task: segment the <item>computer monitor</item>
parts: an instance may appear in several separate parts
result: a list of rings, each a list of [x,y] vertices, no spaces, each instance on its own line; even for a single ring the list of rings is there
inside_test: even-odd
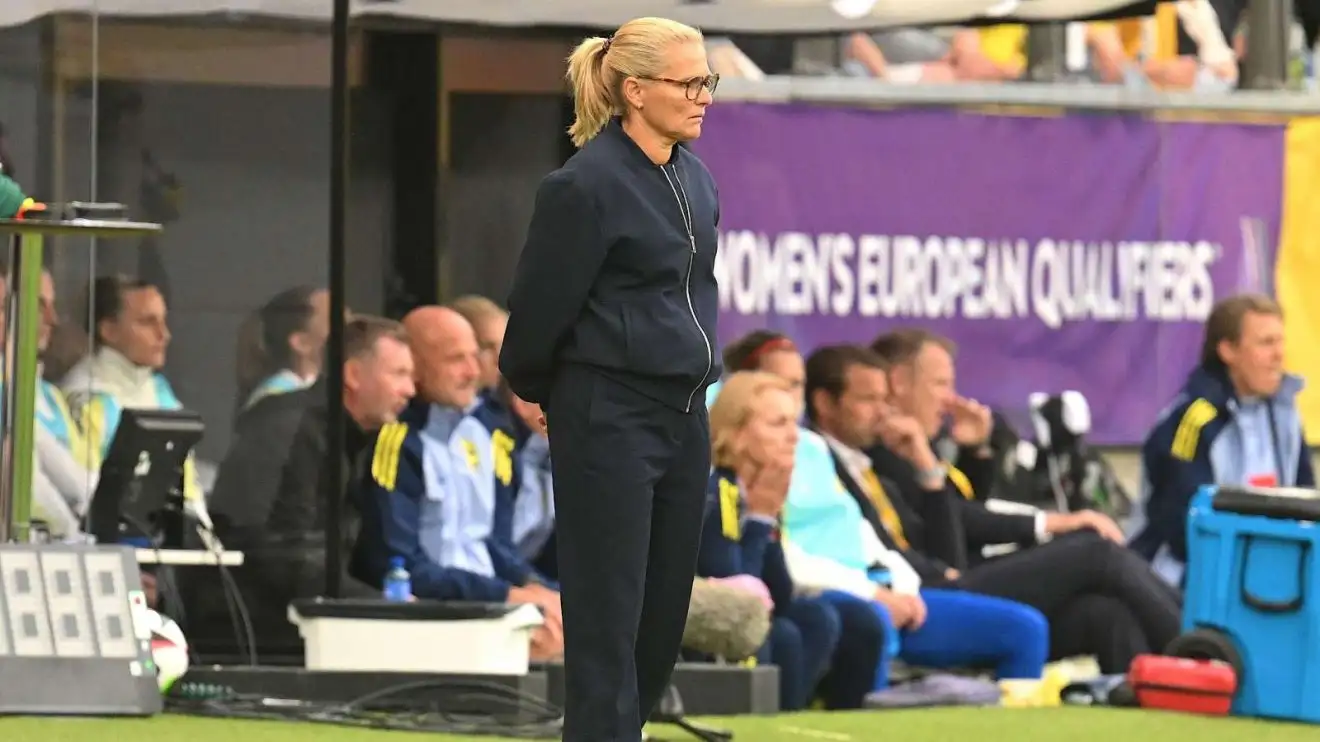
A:
[[[100,470],[100,478],[89,508],[88,531],[99,543],[119,543],[154,538],[164,532],[167,547],[181,548],[182,534],[182,513],[185,463],[193,448],[202,438],[205,427],[198,413],[185,410],[125,409]]]

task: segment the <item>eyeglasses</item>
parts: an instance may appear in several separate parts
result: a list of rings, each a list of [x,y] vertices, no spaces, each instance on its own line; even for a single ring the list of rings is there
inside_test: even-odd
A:
[[[700,96],[702,89],[706,90],[713,96],[718,86],[720,77],[717,72],[703,77],[697,77],[685,80],[679,80],[663,77],[646,77],[642,79],[684,87],[686,97],[689,101],[696,102]]]

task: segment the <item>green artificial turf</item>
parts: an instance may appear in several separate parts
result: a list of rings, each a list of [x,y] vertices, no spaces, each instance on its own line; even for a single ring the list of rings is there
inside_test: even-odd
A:
[[[880,742],[885,739],[912,742],[970,742],[991,740],[1009,742],[1137,742],[1141,740],[1216,742],[1314,742],[1320,738],[1320,727],[1240,719],[1206,718],[1170,713],[1073,707],[1029,710],[960,708],[908,711],[794,714],[765,717],[743,717],[705,722],[735,731],[735,742]],[[23,717],[0,719],[0,736],[7,742],[112,742],[117,739],[138,742],[403,742],[414,733],[355,729],[321,724],[224,720],[166,715],[145,720],[111,719],[37,718]],[[655,738],[679,742],[694,739],[673,727],[658,726],[647,731]],[[419,738],[432,742],[495,742],[495,737],[465,737],[429,734]]]

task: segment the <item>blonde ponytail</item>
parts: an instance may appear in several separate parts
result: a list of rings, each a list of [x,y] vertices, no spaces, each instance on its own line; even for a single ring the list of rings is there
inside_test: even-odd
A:
[[[632,20],[620,27],[610,38],[590,37],[581,42],[568,58],[567,76],[574,99],[575,120],[568,132],[575,146],[580,148],[602,131],[612,116],[624,113],[625,103],[621,98],[621,82],[627,77],[650,78],[664,74],[667,52],[676,43],[702,43],[703,37],[697,29],[665,18],[646,17]]]
[[[608,39],[601,37],[590,37],[581,42],[569,56],[567,74],[574,100],[575,119],[568,131],[574,145],[580,149],[604,128],[615,109],[611,84],[607,77],[608,71],[604,63],[608,48]]]

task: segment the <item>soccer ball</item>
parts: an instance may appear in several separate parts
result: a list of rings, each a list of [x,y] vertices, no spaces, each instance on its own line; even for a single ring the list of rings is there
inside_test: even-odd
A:
[[[151,635],[151,651],[157,674],[158,686],[161,692],[165,693],[181,677],[185,674],[189,666],[188,647],[185,636],[175,621],[154,611],[148,610],[147,622]]]

